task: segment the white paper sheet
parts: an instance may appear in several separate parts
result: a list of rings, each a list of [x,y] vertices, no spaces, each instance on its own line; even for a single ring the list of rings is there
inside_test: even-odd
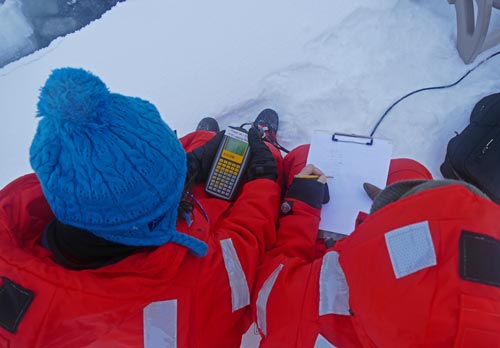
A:
[[[368,212],[372,203],[363,188],[363,183],[368,182],[381,188],[385,188],[392,151],[392,144],[389,140],[378,138],[371,139],[364,137],[335,134],[335,142],[333,138],[334,132],[320,131],[315,131],[313,135],[307,163],[313,164],[322,170],[327,175],[333,176],[328,182],[330,197],[330,202],[322,206],[321,220],[319,228],[323,230],[349,235],[354,228],[357,215],[361,211]]]

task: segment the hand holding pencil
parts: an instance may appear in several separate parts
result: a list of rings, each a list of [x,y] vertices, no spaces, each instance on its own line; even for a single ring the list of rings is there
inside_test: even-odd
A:
[[[312,164],[308,164],[294,177],[298,178],[313,179],[317,179],[317,181],[325,184],[328,178],[332,178],[331,176],[327,176],[318,168]]]

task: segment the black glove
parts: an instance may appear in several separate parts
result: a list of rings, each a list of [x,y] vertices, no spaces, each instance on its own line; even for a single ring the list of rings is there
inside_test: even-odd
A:
[[[299,200],[315,208],[320,209],[322,205],[328,203],[330,199],[328,186],[314,179],[294,178],[292,183],[287,193],[286,198],[291,198]]]
[[[276,161],[268,147],[264,143],[259,135],[259,133],[253,126],[248,133],[248,139],[250,147],[250,155],[251,157],[248,165],[247,176],[249,181],[262,178],[267,178],[272,180],[276,180],[278,176]]]
[[[213,138],[203,145],[187,153],[187,173],[188,171],[186,182],[194,178],[195,182],[198,183],[206,181],[212,165],[213,161],[218,149],[220,143],[224,135],[225,131],[221,131],[216,134]]]

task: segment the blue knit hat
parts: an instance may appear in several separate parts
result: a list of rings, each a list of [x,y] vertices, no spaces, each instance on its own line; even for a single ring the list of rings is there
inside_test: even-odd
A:
[[[162,119],[154,105],[142,99],[111,93],[99,78],[82,69],[63,68],[54,70],[42,88],[38,103],[38,116],[42,117],[30,149],[31,164],[39,179],[45,196],[55,215],[61,222],[90,231],[95,235],[110,241],[133,246],[156,246],[170,241],[186,246],[199,256],[206,254],[207,246],[202,241],[176,231],[177,212],[186,176],[186,155],[175,134]]]

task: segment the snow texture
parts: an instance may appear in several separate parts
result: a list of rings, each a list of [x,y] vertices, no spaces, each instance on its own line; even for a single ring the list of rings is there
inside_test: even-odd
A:
[[[18,176],[31,171],[28,159],[28,149],[36,127],[35,110],[39,90],[52,69],[64,66],[83,67],[100,76],[113,91],[150,100],[157,106],[166,121],[182,135],[194,129],[199,119],[205,116],[215,117],[223,127],[253,120],[260,110],[267,107],[275,108],[280,116],[279,141],[287,148],[309,142],[313,130],[318,129],[364,134],[369,133],[382,113],[399,97],[418,88],[452,83],[496,49],[485,52],[470,66],[464,65],[455,50],[456,24],[454,8],[444,1],[381,0],[377,1],[361,0],[346,2],[322,0],[311,2],[278,0],[273,2],[257,1],[244,3],[221,0],[201,3],[192,1],[129,0],[116,6],[99,20],[73,34],[53,41],[50,46],[0,69],[0,114],[3,126],[0,130],[2,170],[0,174],[0,188]],[[465,126],[474,103],[483,96],[499,90],[500,65],[495,57],[475,71],[455,88],[418,93],[394,107],[375,135],[390,138],[394,143],[394,157],[412,157],[424,163],[437,178],[448,140]],[[29,28],[8,31],[6,3],[0,8],[2,32],[10,32],[13,42],[22,42],[13,32],[18,32],[21,38],[29,35]]]
[[[470,66],[464,65],[455,49],[456,23],[454,8],[444,1],[381,0],[377,1],[361,0],[346,2],[322,0],[311,2],[278,0],[273,2],[257,1],[243,3],[221,0],[201,3],[192,1],[129,0],[116,6],[99,20],[75,33],[53,41],[50,46],[0,69],[0,114],[3,126],[0,130],[2,170],[0,174],[0,187],[22,174],[29,172],[28,149],[36,127],[35,110],[39,90],[52,69],[64,66],[83,67],[100,76],[113,91],[150,100],[157,106],[165,120],[182,135],[194,129],[199,119],[205,116],[215,117],[223,127],[253,120],[260,110],[267,107],[274,108],[280,115],[279,141],[288,149],[309,141],[313,130],[320,129],[361,134],[369,133],[385,109],[401,96],[418,88],[452,83],[496,49],[485,52]],[[466,126],[471,108],[482,96],[499,91],[500,58],[494,58],[475,71],[455,88],[415,94],[395,107],[377,131],[376,136],[390,138],[394,143],[394,157],[412,157],[424,163],[437,178],[448,140]],[[19,30],[25,37],[29,31]]]

